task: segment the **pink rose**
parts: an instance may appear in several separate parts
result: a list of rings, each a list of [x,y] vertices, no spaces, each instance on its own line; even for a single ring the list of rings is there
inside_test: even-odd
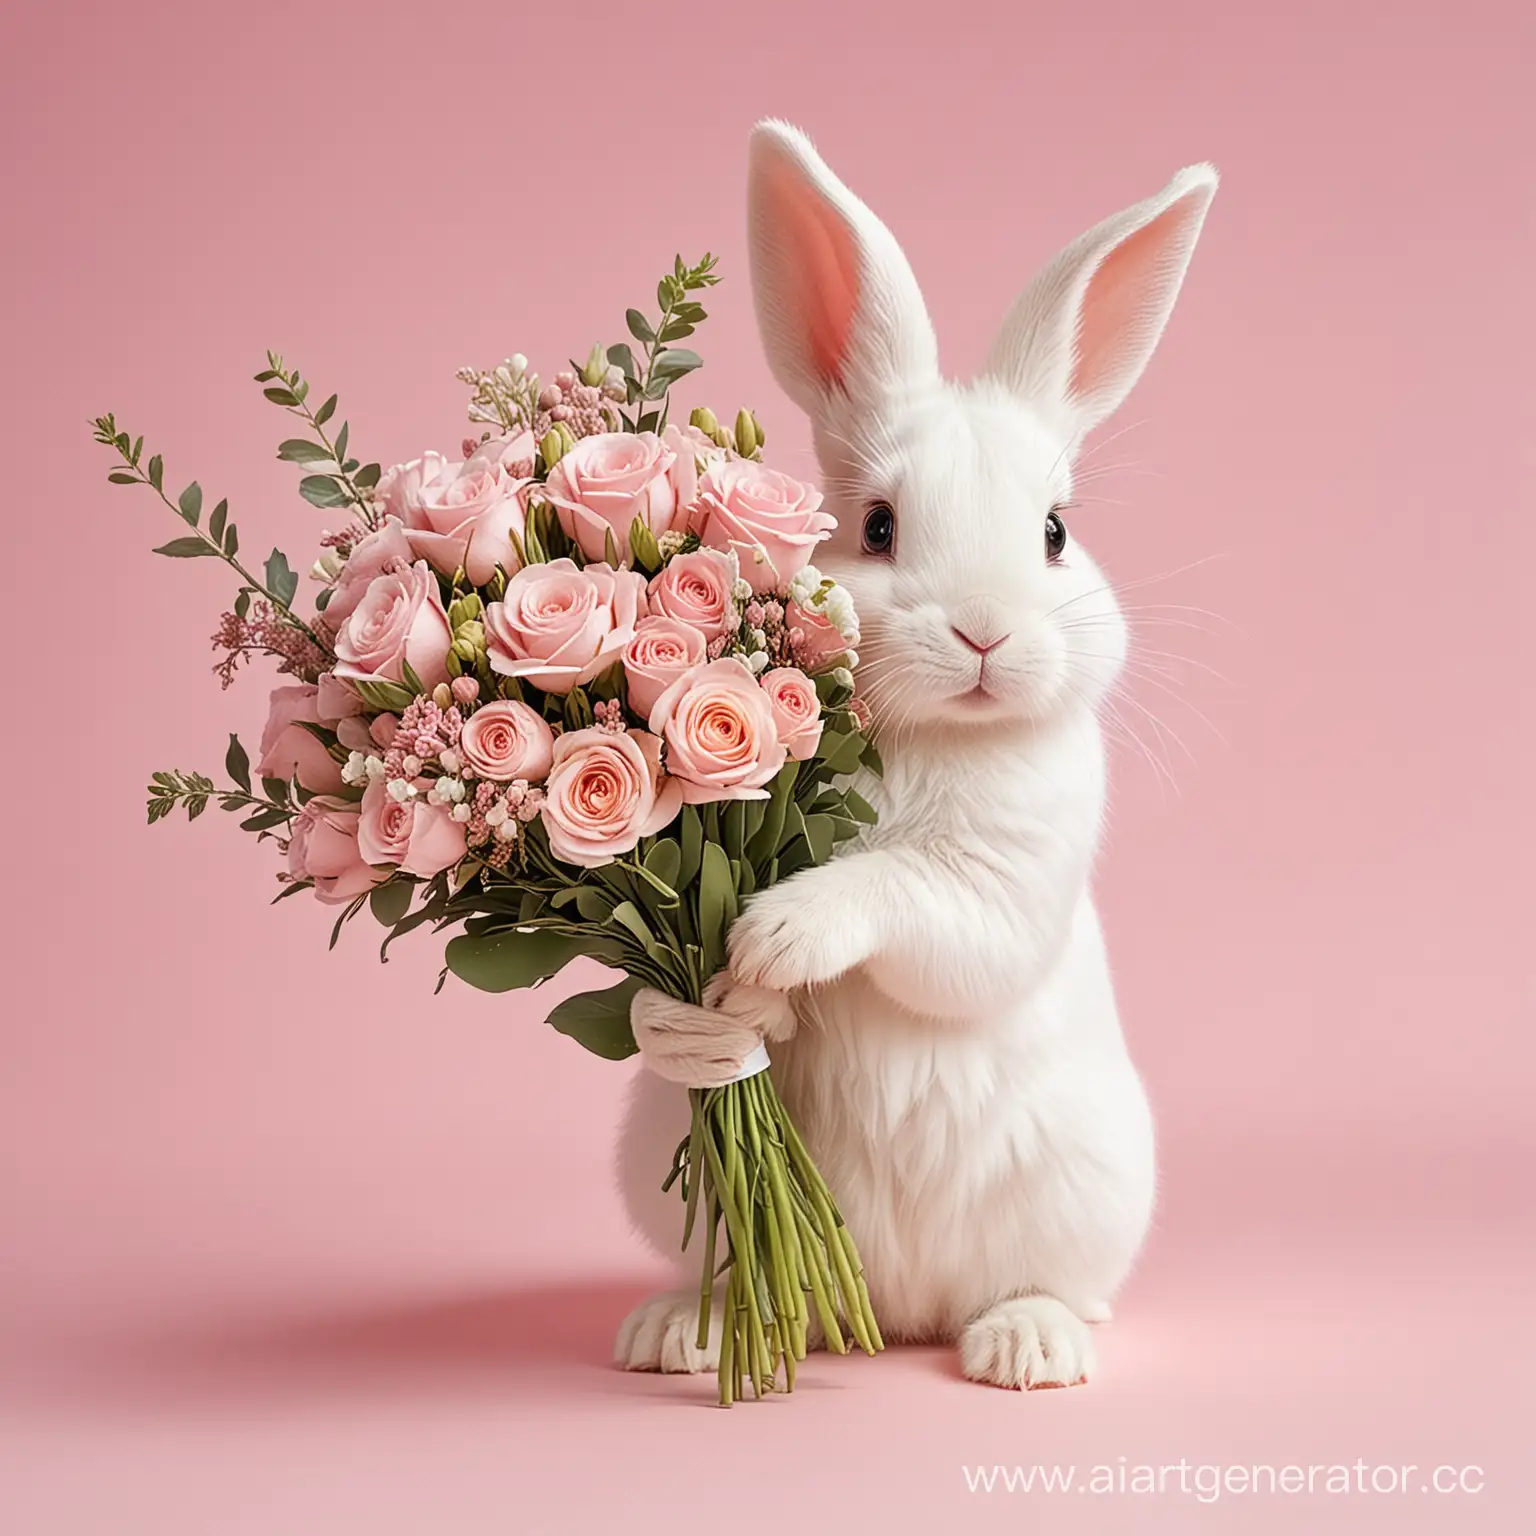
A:
[[[519,432],[488,439],[475,449],[473,457],[487,459],[495,463],[513,479],[526,480],[532,477],[537,443],[531,430],[525,429]]]
[[[750,672],[736,659],[722,658],[686,672],[663,692],[649,716],[650,729],[666,741],[668,772],[682,782],[683,800],[694,804],[736,799],[767,798],[765,786],[783,766],[787,756],[769,699]]]
[[[760,680],[760,686],[769,703],[777,727],[779,739],[791,758],[803,761],[813,756],[821,738],[823,728],[820,701],[810,677],[797,668],[778,668],[767,672]]]
[[[256,772],[261,777],[287,781],[295,777],[304,788],[316,794],[336,794],[343,788],[340,766],[330,755],[325,745],[305,727],[304,723],[321,724],[321,718],[317,706],[320,691],[314,684],[277,687],[271,692],[269,717],[262,734]]]
[[[633,849],[640,838],[660,831],[677,813],[681,805],[680,785],[660,772],[660,740],[644,731],[616,732],[594,727],[561,734],[557,739],[541,812],[552,853],[559,859],[588,868],[604,864]]]
[[[450,462],[444,455],[429,449],[421,458],[392,466],[384,471],[375,490],[375,499],[382,502],[386,517],[396,518],[405,526],[415,526],[420,521],[424,486],[450,467]]]
[[[364,713],[364,702],[347,683],[335,677],[333,672],[328,671],[320,674],[317,680],[318,689],[317,708],[321,719],[326,722],[339,722]]]
[[[698,486],[693,456],[676,454],[653,433],[598,433],[582,439],[558,461],[548,475],[541,494],[555,507],[562,527],[589,561],[605,560],[610,532],[622,564],[630,558],[630,525],[638,518],[658,537],[669,530],[692,503]]]
[[[569,558],[528,566],[511,577],[502,601],[488,605],[483,616],[490,668],[504,675],[527,679],[534,687],[561,694],[593,678],[619,659],[647,608],[644,578],[637,573],[598,563],[579,570]]]
[[[701,549],[693,552],[674,556],[651,582],[649,589],[650,608],[654,612],[675,619],[700,631],[708,643],[725,633],[735,612],[731,597],[733,579],[728,558],[714,549]]]
[[[462,566],[472,585],[489,582],[498,564],[510,574],[519,564],[511,534],[522,530],[527,512],[523,493],[529,481],[512,477],[503,466],[503,455],[510,450],[503,439],[492,439],[463,463],[438,461],[432,474],[425,474],[418,488],[412,483],[410,496],[396,498],[405,506],[404,520],[413,554],[428,561],[439,572],[450,577]]]
[[[541,781],[549,772],[555,738],[547,721],[526,705],[517,701],[494,700],[476,711],[463,726],[458,745],[460,756],[479,777],[505,782],[521,779],[531,783]]]
[[[408,663],[428,691],[448,678],[446,659],[452,638],[435,577],[423,560],[411,566],[376,576],[335,639],[337,677],[365,681],[376,678],[397,682],[404,681],[403,665]]]
[[[359,542],[347,557],[323,614],[325,622],[333,634],[338,632],[357,607],[376,576],[410,565],[414,557],[402,522],[391,517]]]
[[[707,656],[707,640],[702,631],[675,618],[653,615],[642,620],[624,651],[623,660],[630,708],[637,715],[647,718],[664,689],[688,670],[703,663]]]
[[[782,473],[746,459],[727,459],[710,467],[699,481],[699,504],[693,520],[703,543],[714,548],[737,550],[742,574],[758,594],[782,590],[809,561],[815,546],[836,527],[836,519],[820,510],[822,493]]]
[[[371,864],[393,865],[425,879],[457,864],[466,855],[465,825],[452,819],[448,805],[431,805],[420,795],[398,802],[389,794],[382,779],[371,780],[363,796],[356,839],[362,856]]]
[[[699,428],[689,424],[671,423],[661,433],[663,443],[680,457],[687,455],[692,457],[697,471],[701,472],[727,457],[727,450],[720,446]]]
[[[822,671],[847,653],[851,643],[822,612],[804,609],[792,601],[786,607],[786,623],[792,633],[799,631],[794,650],[795,658],[805,670],[814,674]]]
[[[374,884],[387,877],[388,872],[372,869],[359,847],[360,814],[357,805],[326,795],[316,795],[303,805],[296,818],[288,849],[289,870],[295,879],[312,879],[319,900],[330,903],[346,902],[370,889]]]

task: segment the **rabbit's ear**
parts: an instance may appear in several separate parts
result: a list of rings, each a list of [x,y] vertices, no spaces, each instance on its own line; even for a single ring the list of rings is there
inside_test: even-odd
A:
[[[1052,416],[1074,440],[1108,417],[1126,397],[1152,354],[1170,314],[1218,182],[1214,167],[1202,164],[1181,170],[1160,193],[1103,221],[1066,248],[1037,275],[1013,305],[990,350],[985,371]]]
[[[800,131],[782,122],[764,121],[753,130],[750,145],[749,190],[749,244],[756,311],[768,361],[781,386],[806,412],[816,413],[831,394],[842,393],[858,400],[872,400],[887,389],[937,378],[937,350],[933,332],[917,283],[897,242],[883,224],[833,174]]]

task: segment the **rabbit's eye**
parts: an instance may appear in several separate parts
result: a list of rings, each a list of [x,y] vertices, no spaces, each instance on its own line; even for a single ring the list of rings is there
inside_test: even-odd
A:
[[[893,548],[896,525],[895,514],[888,504],[882,502],[873,504],[865,515],[862,531],[862,549],[867,553],[880,555],[889,554]]]
[[[1045,548],[1048,561],[1055,562],[1059,560],[1064,550],[1067,539],[1066,525],[1056,509],[1052,509],[1048,514],[1045,521]]]

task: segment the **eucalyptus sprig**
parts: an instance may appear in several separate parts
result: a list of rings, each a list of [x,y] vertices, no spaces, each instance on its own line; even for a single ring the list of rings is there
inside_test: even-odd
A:
[[[267,351],[268,367],[254,375],[255,381],[264,385],[264,397],[300,419],[310,428],[311,438],[288,438],[279,445],[278,458],[308,468],[318,465],[330,465],[327,471],[306,474],[299,485],[302,497],[318,508],[353,506],[369,529],[378,525],[370,493],[382,475],[378,462],[364,464],[349,455],[349,423],[344,420],[332,439],[325,427],[335,414],[339,397],[333,393],[313,412],[307,402],[311,385],[294,369],[286,369],[279,353]]]
[[[637,409],[632,417],[623,417],[626,428],[632,431],[657,431],[666,424],[668,392],[673,383],[702,366],[702,359],[695,351],[670,345],[691,335],[708,316],[703,306],[687,296],[714,285],[720,279],[712,272],[717,259],[707,251],[698,263],[688,267],[679,254],[675,259],[673,271],[662,277],[656,289],[660,318],[654,326],[638,308],[626,310],[626,322],[631,335],[644,349],[641,362],[626,342],[608,348],[608,360],[623,372],[627,405]]]
[[[302,633],[325,655],[331,649],[290,607],[299,581],[283,552],[275,547],[265,562],[263,579],[256,576],[238,559],[238,529],[229,519],[228,501],[220,499],[204,526],[202,522],[203,491],[197,481],[189,483],[174,502],[165,494],[163,458],[156,454],[142,461],[143,436],[132,439],[117,427],[112,412],[94,421],[94,440],[117,451],[124,467],[109,472],[107,480],[116,485],[147,485],[193,532],[154,549],[154,553],[173,558],[218,557],[231,567],[245,584],[235,611],[240,612],[251,591],[266,598],[282,621]]]
[[[224,764],[234,787],[222,787],[202,773],[171,770],[154,772],[147,787],[149,824],[168,816],[178,805],[185,809],[189,820],[196,820],[212,801],[226,812],[251,811],[241,829],[265,834],[280,826],[288,826],[311,794],[300,785],[276,778],[261,778],[259,794],[253,787],[249,757],[237,734],[231,734]]]

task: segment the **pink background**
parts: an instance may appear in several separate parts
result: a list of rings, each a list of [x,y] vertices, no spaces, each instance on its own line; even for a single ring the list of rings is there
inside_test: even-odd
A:
[[[0,1527],[8,1534],[659,1531],[730,1511],[737,1530],[1018,1529],[1046,1503],[1053,1529],[1529,1530],[1532,1003],[1531,637],[1532,10],[1512,3],[1093,6],[668,5],[10,6],[0,27],[4,122],[7,752],[8,990],[0,1036]],[[744,135],[767,112],[798,120],[907,245],[954,372],[969,370],[1028,271],[1081,228],[1208,156],[1226,178],[1162,352],[1120,419],[1076,531],[1152,611],[1142,637],[1168,675],[1138,684],[1128,718],[1160,765],[1123,743],[1100,887],[1131,1040],[1161,1114],[1162,1217],[1086,1390],[1022,1397],[968,1386],[940,1350],[810,1364],[794,1400],[713,1413],[709,1382],[620,1376],[603,1364],[617,1320],[657,1277],[612,1194],[608,1146],[626,1076],[541,1026],[565,980],[534,1001],[432,991],[438,956],[421,942],[380,968],[367,923],[326,956],[326,915],[298,901],[268,911],[267,857],[220,817],[145,830],[140,786],[156,766],[218,767],[228,728],[260,729],[260,684],[219,695],[204,642],[227,590],[218,570],[150,557],[175,526],[143,493],[109,489],[85,419],[105,408],[234,507],[249,549],[300,552],[319,525],[272,454],[285,422],[248,381],[270,344],[343,399],[358,447],[389,462],[463,435],[457,366],[523,349],[548,371],[618,327],[674,252],[719,251],[722,273],[693,400],[758,406],[777,463],[808,470],[807,432],[762,365],[744,279]],[[1479,1464],[1481,1495],[1193,1500],[969,1496],[960,1463],[1174,1461]]]

